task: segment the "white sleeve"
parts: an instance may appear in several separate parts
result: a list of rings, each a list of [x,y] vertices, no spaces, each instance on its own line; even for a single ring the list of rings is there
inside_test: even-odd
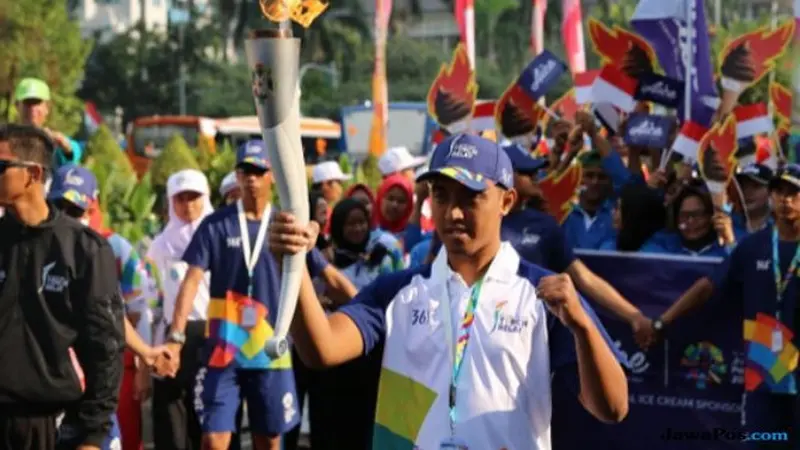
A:
[[[527,395],[527,406],[531,427],[540,448],[549,448],[552,411],[552,402],[549,341],[546,310],[542,301],[536,298],[533,307],[533,321],[530,359],[528,363],[525,385],[525,391]]]

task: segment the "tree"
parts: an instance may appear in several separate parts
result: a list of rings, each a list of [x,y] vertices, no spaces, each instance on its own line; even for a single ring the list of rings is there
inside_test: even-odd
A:
[[[123,152],[110,129],[106,125],[101,125],[94,135],[91,136],[86,147],[86,157],[87,163],[92,162],[96,164],[98,168],[105,167],[114,167],[117,171],[125,176],[131,175],[132,176],[134,172],[131,164],[125,153]],[[102,181],[97,173],[95,173],[102,186]]]
[[[37,77],[46,81],[50,87],[53,99],[53,106],[48,125],[68,134],[74,133],[80,126],[83,108],[82,102],[75,96],[76,88],[81,79],[87,55],[92,45],[90,40],[83,40],[77,23],[67,16],[67,0],[0,1],[0,61],[0,113],[5,120],[12,120],[14,112],[12,106],[14,88],[21,79],[27,77]]]
[[[165,188],[169,177],[176,172],[185,169],[191,169],[200,170],[200,167],[194,155],[192,150],[181,136],[176,134],[167,143],[163,151],[153,161],[149,170],[152,177],[153,186],[160,190]]]

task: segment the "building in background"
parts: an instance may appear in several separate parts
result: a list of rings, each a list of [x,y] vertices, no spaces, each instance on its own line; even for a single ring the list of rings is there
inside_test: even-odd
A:
[[[192,8],[201,15],[207,15],[211,13],[208,0],[73,0],[70,4],[70,10],[72,17],[80,23],[83,36],[93,36],[99,34],[101,39],[125,32],[131,27],[143,21],[147,30],[154,31],[166,31],[170,23],[170,10]]]

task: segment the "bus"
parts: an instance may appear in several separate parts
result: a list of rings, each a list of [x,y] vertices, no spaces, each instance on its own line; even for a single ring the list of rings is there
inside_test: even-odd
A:
[[[218,119],[198,116],[151,116],[135,119],[128,127],[126,152],[138,176],[141,177],[148,171],[151,161],[159,155],[170,138],[176,134],[181,135],[192,149],[203,143],[213,152],[222,147],[225,140],[235,149],[242,143],[251,139],[261,139],[261,129],[256,116],[244,116]],[[337,122],[323,118],[302,117],[300,125],[305,161],[312,164],[328,155],[341,152],[341,127]]]

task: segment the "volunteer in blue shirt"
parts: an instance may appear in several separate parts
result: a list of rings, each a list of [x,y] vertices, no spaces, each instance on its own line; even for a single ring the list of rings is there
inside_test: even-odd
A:
[[[497,144],[477,136],[458,134],[445,139],[433,152],[429,171],[421,177],[431,183],[432,217],[444,246],[431,264],[379,277],[339,311],[327,316],[318,302],[309,274],[304,274],[292,334],[300,356],[314,366],[334,366],[369,352],[382,340],[385,346],[373,443],[373,449],[550,449],[551,377],[572,379],[575,392],[587,410],[603,422],[619,422],[628,410],[627,383],[623,371],[590,310],[576,292],[568,276],[552,273],[521,259],[511,245],[500,241],[501,218],[510,211],[516,200],[511,163]],[[292,254],[314,246],[316,227],[298,223],[290,213],[280,213],[270,230],[270,245],[277,254]]]
[[[772,170],[765,165],[754,163],[740,169],[735,176],[740,187],[743,198],[743,211],[735,211],[731,214],[735,236],[740,239],[749,234],[772,226],[773,222],[771,209],[769,201],[769,193],[768,184],[773,175]]]
[[[17,86],[15,90],[15,101],[21,123],[38,127],[44,129],[51,139],[56,145],[53,162],[54,170],[66,164],[79,164],[82,156],[82,148],[77,142],[60,132],[45,127],[52,105],[50,88],[44,81],[36,78],[24,78]]]
[[[578,112],[575,117],[576,126],[582,130],[591,142],[592,149],[578,157],[582,167],[582,183],[577,202],[562,224],[567,240],[574,248],[599,249],[602,243],[614,234],[612,213],[616,199],[622,187],[633,180],[632,175],[625,165],[620,155],[613,149],[608,141],[600,135],[593,116],[584,112]]]
[[[265,245],[266,233],[272,215],[271,194],[272,176],[263,141],[248,141],[237,152],[236,173],[243,197],[234,204],[221,208],[205,218],[196,231],[183,256],[189,268],[178,293],[173,320],[166,340],[174,355],[178,355],[185,340],[185,328],[199,284],[204,278],[206,271],[210,272],[207,336],[205,366],[198,373],[197,399],[203,432],[203,448],[215,450],[228,449],[231,433],[237,429],[236,414],[241,398],[246,399],[255,449],[280,449],[280,436],[300,422],[299,408],[289,354],[275,360],[270,359],[264,351],[265,343],[272,335],[280,288],[280,271]],[[321,253],[315,250],[308,253],[309,270],[316,275],[330,269]]]
[[[687,185],[683,189],[672,205],[673,213],[671,217],[671,230],[657,232],[643,244],[640,252],[696,256],[725,257],[735,245],[736,241],[730,216],[724,211],[715,211],[711,197],[705,186]]]
[[[800,418],[797,408],[797,368],[799,339],[796,331],[800,323],[798,268],[800,261],[800,166],[792,164],[779,171],[769,184],[771,199],[775,209],[775,225],[753,233],[741,241],[714,276],[700,279],[653,324],[656,338],[679,318],[702,305],[712,297],[720,301],[714,308],[734,308],[742,313],[744,320],[745,388],[747,392],[744,402],[742,420],[748,430],[763,431],[785,431],[794,427],[793,443],[780,448],[800,449],[796,419]]]
[[[613,287],[583,264],[574,254],[556,220],[548,214],[528,206],[531,200],[542,196],[537,184],[537,178],[548,163],[545,158],[533,158],[519,145],[509,143],[502,147],[511,162],[514,173],[514,185],[517,192],[517,200],[510,213],[503,218],[501,232],[502,239],[509,242],[523,259],[557,273],[567,273],[580,291],[630,325],[635,336],[649,321],[643,313],[618,293]]]

